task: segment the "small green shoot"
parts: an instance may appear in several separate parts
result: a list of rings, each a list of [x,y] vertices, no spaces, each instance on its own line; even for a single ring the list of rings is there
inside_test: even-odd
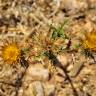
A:
[[[78,49],[82,46],[80,44],[76,44],[75,46],[74,44],[74,49]]]
[[[52,26],[53,31],[52,35],[52,39],[55,40],[61,37],[61,38],[65,39],[69,39],[67,35],[66,36],[65,32],[68,26],[67,22],[64,23],[64,24],[56,27]]]

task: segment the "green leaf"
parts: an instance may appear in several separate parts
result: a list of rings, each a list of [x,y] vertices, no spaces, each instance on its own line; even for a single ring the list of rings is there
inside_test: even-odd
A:
[[[64,24],[56,27],[52,26],[53,31],[52,35],[52,39],[55,40],[59,38],[68,39],[68,36],[65,34],[66,28],[69,26],[65,24],[68,22],[65,22]]]

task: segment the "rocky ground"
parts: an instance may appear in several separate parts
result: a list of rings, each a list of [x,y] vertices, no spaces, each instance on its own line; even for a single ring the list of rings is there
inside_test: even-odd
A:
[[[85,39],[84,39],[88,32],[96,32],[96,0],[0,0],[0,46],[3,46],[8,42],[17,42],[21,49],[24,57],[20,58],[20,62],[16,62],[13,64],[8,64],[3,60],[2,55],[2,48],[0,47],[0,96],[96,96],[96,71],[95,52],[86,50],[82,44]]]

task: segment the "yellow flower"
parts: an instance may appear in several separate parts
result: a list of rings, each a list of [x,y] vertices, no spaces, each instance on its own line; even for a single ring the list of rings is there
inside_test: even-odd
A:
[[[18,47],[16,43],[11,43],[13,44],[8,44],[4,46],[3,45],[2,53],[2,57],[5,62],[9,64],[12,64],[17,62],[21,57],[21,51],[19,47]]]
[[[94,32],[92,32],[87,34],[86,33],[84,43],[84,47],[93,51],[96,51],[96,33]]]

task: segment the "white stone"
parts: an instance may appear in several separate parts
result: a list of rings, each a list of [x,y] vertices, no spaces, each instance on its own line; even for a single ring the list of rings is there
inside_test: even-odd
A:
[[[42,83],[38,81],[37,81],[33,83],[33,86],[36,91],[36,96],[44,96],[44,89]]]
[[[48,69],[44,69],[43,67],[31,66],[30,65],[27,71],[25,79],[30,80],[36,80],[47,81],[49,78],[49,73]]]
[[[48,84],[44,85],[44,87],[46,96],[54,96],[55,94],[55,85],[51,84]]]
[[[63,67],[69,66],[68,65],[70,61],[71,63],[71,58],[69,54],[65,53],[63,54],[61,54],[57,56],[58,61],[63,65]]]
[[[24,93],[24,96],[44,96],[44,90],[43,85],[40,81],[36,81],[34,82],[29,84],[24,90],[23,93],[24,91],[23,95]]]

